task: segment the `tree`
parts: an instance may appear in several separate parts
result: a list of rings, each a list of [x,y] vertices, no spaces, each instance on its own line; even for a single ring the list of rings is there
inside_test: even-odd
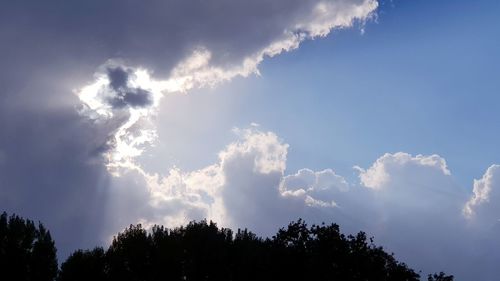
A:
[[[80,250],[76,251],[68,257],[66,261],[61,265],[61,269],[57,281],[85,281],[89,280],[98,281],[102,281],[107,280],[106,267],[105,252],[103,248],[98,247],[91,250],[84,251]]]
[[[106,253],[106,257],[108,272],[110,280],[130,281],[151,280],[151,252],[152,242],[145,229],[139,224],[135,226],[132,225],[113,239],[112,243]]]
[[[291,223],[285,228],[281,228],[273,238],[262,239],[246,229],[237,231],[234,235],[230,229],[220,228],[212,221],[191,222],[186,226],[170,229],[155,225],[150,232],[138,225],[132,225],[116,236],[108,249],[97,248],[91,251],[76,250],[62,265],[58,281],[101,280],[111,281],[115,280],[146,281],[152,280],[196,281],[200,280],[233,281],[281,280],[292,281],[316,280],[321,281],[339,280],[346,281],[418,281],[420,276],[405,264],[396,260],[393,255],[373,243],[373,238],[368,238],[364,232],[360,232],[355,235],[344,235],[337,224],[308,226],[302,219]],[[453,277],[440,273],[429,277],[428,281],[452,281]]]
[[[452,281],[454,280],[454,276],[452,275],[447,275],[443,272],[438,273],[440,274],[435,273],[432,275],[429,274],[428,277],[428,281]]]
[[[30,280],[47,281],[53,280],[56,275],[58,271],[57,255],[56,252],[55,243],[52,239],[49,231],[40,223],[37,230],[35,235],[36,241],[34,242],[31,254],[31,265],[30,276]]]
[[[182,246],[184,253],[183,264],[184,262],[184,276],[186,280],[212,280],[216,281],[229,280],[231,275],[229,263],[229,255],[233,240],[232,230],[223,228],[219,229],[215,223],[211,221],[208,223],[204,220],[200,222],[191,222],[184,228],[177,229],[177,231],[182,237]]]
[[[220,228],[212,221],[191,222],[185,226],[169,229],[162,226],[154,226],[150,232],[138,225],[132,225],[116,236],[107,250],[99,247],[89,250],[78,250],[72,253],[62,265],[58,273],[55,246],[49,231],[40,223],[36,227],[33,222],[14,215],[9,217],[4,212],[0,217],[0,280],[13,281],[53,281],[57,274],[57,281],[82,281],[86,280],[105,281],[158,281],[162,280],[181,281],[215,280],[220,281],[254,281],[258,280],[289,281],[315,280],[320,281],[338,280],[347,281],[418,281],[420,276],[405,264],[396,260],[393,255],[373,243],[373,238],[368,238],[364,232],[347,236],[341,233],[338,224],[308,226],[304,221],[300,219],[279,230],[272,238],[263,239],[246,229],[239,229],[234,235],[230,229]],[[427,281],[453,281],[453,276],[442,272],[428,275]]]
[[[36,227],[33,221],[24,219],[15,215],[8,217],[5,211],[0,217],[0,272],[2,280],[12,280],[29,281],[33,280],[40,281],[47,281],[54,280],[57,274],[57,261],[55,244],[51,237],[50,233],[41,223]]]
[[[243,230],[239,229],[236,233],[230,250],[229,263],[233,279],[242,281],[259,280],[266,280],[265,277],[269,275],[268,268],[270,267],[266,266],[272,262],[269,256],[269,248],[268,246],[269,242],[264,240],[246,229]]]

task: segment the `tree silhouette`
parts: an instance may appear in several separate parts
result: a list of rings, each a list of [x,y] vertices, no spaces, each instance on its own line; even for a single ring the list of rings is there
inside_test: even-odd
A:
[[[336,224],[309,226],[301,219],[278,231],[271,239],[262,239],[246,229],[237,231],[234,235],[230,229],[218,228],[216,224],[210,221],[191,222],[184,227],[169,229],[155,225],[149,233],[139,225],[132,225],[123,232],[117,235],[106,253],[101,249],[90,251],[77,251],[62,265],[59,281],[78,280],[197,280],[237,281],[260,280],[323,280],[364,281],[368,280],[409,281],[419,280],[419,275],[379,247],[374,245],[372,239],[368,239],[365,233],[361,232],[353,236],[344,236]]]
[[[230,261],[229,261],[232,274],[233,280],[240,280],[244,281],[253,280],[266,280],[269,275],[269,270],[266,265],[271,263],[269,241],[264,241],[253,233],[244,228],[244,230],[238,229],[235,235],[230,251]]]
[[[417,281],[421,276],[378,246],[363,232],[353,235],[344,235],[337,224],[308,226],[302,219],[292,222],[286,227],[279,229],[274,237],[263,239],[246,229],[238,229],[236,233],[226,228],[220,228],[212,221],[191,222],[185,226],[169,229],[162,226],[154,226],[149,232],[140,225],[131,225],[115,237],[108,249],[78,250],[72,253],[61,266],[58,276],[57,271],[56,249],[49,232],[40,223],[37,228],[33,222],[14,215],[8,218],[5,212],[0,217],[0,280],[14,281],[53,281],[57,275],[57,281],[81,281],[85,280],[102,281],[159,281],[163,280],[178,281],[268,281],[299,281],[306,280],[329,281],[333,280],[350,281]],[[427,281],[453,281],[453,276],[442,273],[427,276]]]
[[[150,237],[140,224],[135,226],[132,225],[122,233],[118,234],[114,239],[106,254],[108,265],[108,273],[111,280],[129,281],[142,280],[151,280],[150,276],[151,272],[151,254],[152,242]]]
[[[286,281],[303,280],[325,280],[362,281],[373,280],[400,281],[419,281],[419,275],[405,264],[397,261],[393,256],[373,244],[373,240],[368,238],[364,232],[347,236],[341,233],[338,224],[309,226],[301,219],[278,231],[271,239],[262,239],[246,229],[237,231],[234,235],[230,229],[218,228],[216,224],[210,221],[191,222],[186,226],[168,230],[162,226],[154,226],[149,234],[141,225],[132,225],[116,237],[105,254],[101,248],[90,252],[77,251],[61,266],[60,281],[73,280],[201,280],[234,281],[265,280]],[[452,281],[454,277],[442,273],[429,276],[428,281]]]
[[[453,275],[447,275],[443,272],[441,272],[438,274],[436,273],[432,275],[429,274],[428,277],[428,281],[453,281],[454,278]]]
[[[0,217],[0,273],[3,280],[11,280],[28,281],[32,280],[43,281],[48,281],[52,280],[56,277],[58,268],[56,254],[56,249],[49,231],[40,223],[37,228],[33,222],[14,215],[8,217],[5,211]]]
[[[153,226],[151,236],[152,245],[153,245],[151,254],[152,264],[152,280],[181,280],[184,275],[184,250],[182,246],[182,237],[179,232],[167,229],[162,226]]]
[[[70,255],[67,259],[61,266],[61,270],[57,280],[60,281],[86,281],[90,280],[95,281],[103,281],[107,279],[105,252],[103,248],[94,248],[93,250],[87,251],[79,250]]]
[[[208,225],[206,221],[202,221],[198,223],[191,222],[184,228],[180,228],[176,230],[182,238],[182,246],[184,254],[183,267],[184,271],[182,276],[187,280],[230,280],[230,272],[228,264],[230,247],[232,243],[232,231],[228,229],[218,229],[215,223],[211,222]]]

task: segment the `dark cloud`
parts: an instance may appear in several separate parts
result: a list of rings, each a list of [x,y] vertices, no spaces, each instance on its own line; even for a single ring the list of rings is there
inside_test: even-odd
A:
[[[107,73],[110,82],[109,83],[115,95],[108,99],[109,104],[114,108],[122,108],[127,106],[134,107],[143,107],[148,106],[152,104],[152,93],[146,90],[139,88],[135,88],[129,87],[128,82],[130,73],[121,67],[117,67],[113,68],[108,68]]]
[[[142,107],[150,105],[152,103],[151,94],[150,92],[140,88],[135,89],[128,89],[122,92],[118,92],[117,97],[113,98],[110,102],[113,107],[119,108],[127,106],[136,107]]]
[[[110,82],[110,86],[111,86],[113,90],[117,91],[117,92],[129,87],[127,85],[129,77],[129,73],[124,69],[120,67],[116,67],[114,68],[108,68],[107,70],[107,74]]]
[[[3,1],[0,5],[0,31],[3,43],[19,47],[9,51],[15,56],[21,56],[23,51],[33,52],[32,44],[36,42],[36,48],[53,52],[62,50],[84,59],[88,57],[101,57],[100,64],[107,59],[117,57],[125,58],[135,65],[143,65],[165,74],[178,62],[195,48],[201,46],[205,47],[213,52],[215,62],[220,65],[230,64],[261,49],[283,35],[283,32],[299,21],[308,21],[304,16],[319,2],[315,0],[263,0],[245,1],[223,0],[211,1],[189,0],[150,1],[116,0],[103,1],[93,0],[81,2],[55,1],[45,2],[24,0],[26,1]],[[360,5],[367,1],[359,0],[339,0],[331,2],[336,4],[339,11],[350,5]]]
[[[1,105],[0,110],[0,126],[2,130],[0,137],[0,147],[3,157],[0,173],[0,205],[3,211],[19,214],[23,216],[42,221],[52,232],[56,240],[61,257],[66,256],[70,250],[79,247],[86,247],[102,243],[101,231],[106,227],[105,222],[101,219],[108,196],[107,186],[109,179],[107,173],[98,156],[93,156],[91,152],[98,141],[89,138],[95,131],[85,123],[71,110],[57,112],[13,110]]]

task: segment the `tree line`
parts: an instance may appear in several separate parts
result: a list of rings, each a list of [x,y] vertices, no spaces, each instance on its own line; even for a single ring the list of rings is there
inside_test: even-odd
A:
[[[171,229],[155,225],[149,232],[140,225],[132,225],[117,235],[107,249],[99,247],[89,250],[76,250],[58,267],[55,244],[48,230],[41,224],[35,225],[32,220],[27,220],[15,215],[9,217],[4,212],[0,217],[0,280],[14,281],[78,281],[82,280],[107,281],[153,281],[168,280],[189,281],[208,280],[219,281],[282,280],[293,281],[297,280],[384,281],[420,281],[420,275],[404,263],[398,261],[381,247],[374,244],[372,238],[368,238],[364,232],[353,235],[343,235],[337,224],[308,225],[300,219],[279,230],[273,237],[264,239],[246,229],[239,229],[235,232],[227,228],[220,228],[213,222],[204,220]],[[453,276],[440,273],[426,276],[428,281],[453,281]]]

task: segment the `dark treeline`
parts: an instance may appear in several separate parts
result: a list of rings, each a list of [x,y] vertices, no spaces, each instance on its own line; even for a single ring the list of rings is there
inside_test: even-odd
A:
[[[58,272],[58,268],[55,244],[51,236],[49,231],[44,228],[42,224],[35,225],[33,221],[27,220],[14,215],[9,217],[4,212],[0,217],[0,280],[13,281],[32,281],[30,280],[45,281],[53,280]]]
[[[235,280],[318,280],[365,281],[372,280],[403,281],[421,280],[419,274],[405,264],[397,261],[393,256],[374,244],[362,231],[356,235],[343,235],[336,224],[307,226],[305,222],[300,219],[279,230],[276,235],[271,238],[264,239],[247,230],[239,230],[235,233],[229,229],[217,227],[215,223],[206,221],[192,222],[185,226],[173,229],[156,226],[149,232],[139,225],[132,225],[114,238],[112,243],[107,250],[99,247],[89,250],[78,250],[71,254],[58,270],[55,246],[49,232],[40,223],[37,228],[32,221],[15,216],[8,217],[4,212],[0,219],[0,280],[44,281],[49,280],[67,281],[92,280],[96,281],[105,280],[109,281],[212,280],[216,281]],[[427,276],[427,281],[452,281],[453,277],[442,273]]]

